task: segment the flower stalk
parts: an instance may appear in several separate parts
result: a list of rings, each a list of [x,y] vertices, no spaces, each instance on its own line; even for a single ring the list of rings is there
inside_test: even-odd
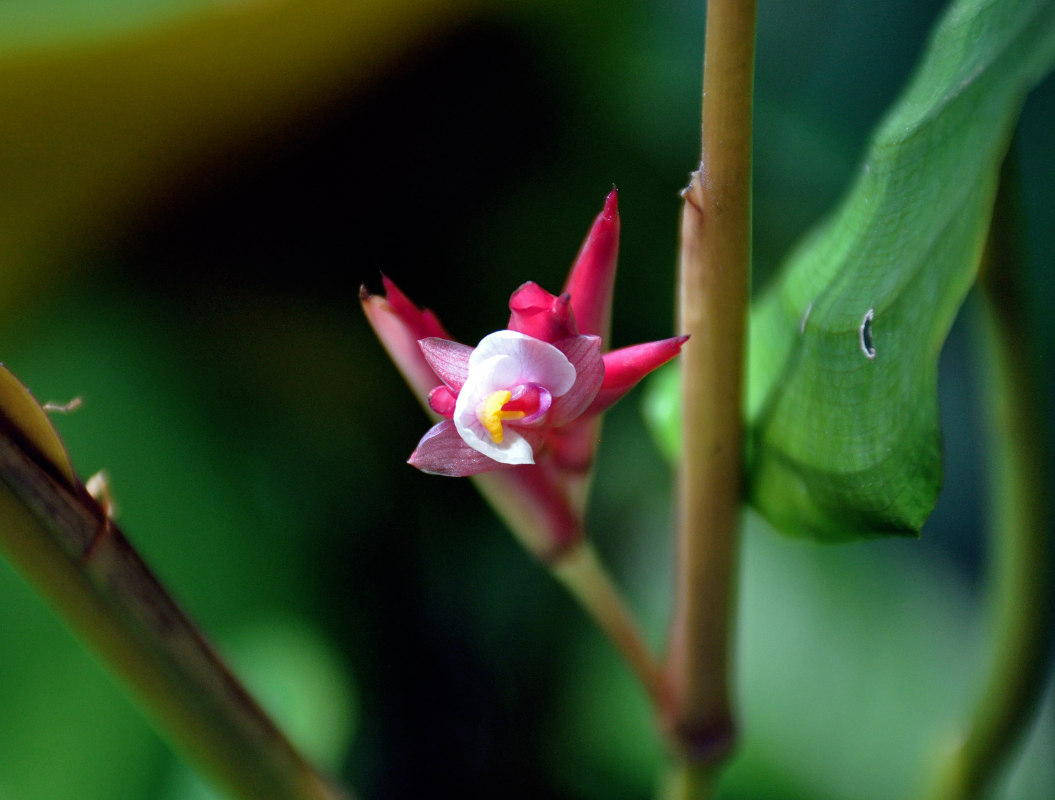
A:
[[[682,364],[682,410],[683,454],[678,476],[677,571],[675,609],[667,666],[672,695],[667,728],[689,777],[674,781],[695,796],[705,796],[704,766],[721,761],[733,747],[734,729],[730,698],[730,640],[734,617],[738,532],[743,494],[741,480],[743,442],[742,395],[751,254],[751,126],[756,8],[753,0],[709,0],[706,23],[701,164],[683,193],[679,274],[679,328],[691,337],[684,349]]]
[[[551,567],[553,574],[579,602],[607,635],[633,672],[657,709],[664,708],[668,701],[668,690],[662,670],[648,649],[633,617],[590,543],[582,542]]]
[[[522,284],[510,297],[507,328],[487,335],[474,348],[451,340],[433,313],[418,308],[386,277],[384,295],[360,294],[365,315],[411,388],[436,423],[421,440],[407,462],[426,473],[469,478],[526,549],[549,568],[617,647],[657,707],[666,707],[665,675],[650,653],[631,614],[588,541],[583,520],[602,414],[654,369],[677,356],[688,337],[683,336],[607,351],[620,226],[617,193],[613,188],[589,231],[559,296],[531,282]]]

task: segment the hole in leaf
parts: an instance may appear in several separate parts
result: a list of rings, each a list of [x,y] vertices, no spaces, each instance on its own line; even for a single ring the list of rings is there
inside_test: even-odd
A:
[[[862,351],[869,360],[875,360],[876,352],[873,342],[872,329],[872,324],[874,317],[874,309],[870,307],[863,317],[862,322],[859,328],[859,342]]]

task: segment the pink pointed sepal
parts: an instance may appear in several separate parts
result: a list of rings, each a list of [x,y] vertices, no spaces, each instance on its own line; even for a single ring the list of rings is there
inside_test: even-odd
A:
[[[667,339],[635,345],[606,353],[604,358],[605,377],[598,393],[587,411],[588,414],[599,414],[611,407],[647,375],[678,355],[688,336],[679,336]]]
[[[418,344],[419,340],[426,337],[451,338],[432,311],[417,308],[387,277],[381,276],[385,291],[385,295],[372,295],[363,286],[360,291],[361,305],[368,320],[382,344],[421,403],[425,404],[429,393],[438,383],[436,375],[427,362]]]
[[[603,209],[594,222],[575,260],[562,292],[570,296],[572,308],[580,333],[600,335],[606,344],[609,336],[614,286],[618,258],[620,227],[620,220],[618,212],[618,191],[614,187],[606,198]]]

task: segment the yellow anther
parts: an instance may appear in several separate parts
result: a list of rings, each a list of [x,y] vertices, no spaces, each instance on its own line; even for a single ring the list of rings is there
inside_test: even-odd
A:
[[[511,399],[511,392],[507,390],[499,390],[489,395],[479,406],[477,412],[477,418],[488,432],[493,442],[497,444],[502,443],[504,436],[502,425],[503,420],[520,419],[526,415],[524,411],[505,411],[501,409]]]

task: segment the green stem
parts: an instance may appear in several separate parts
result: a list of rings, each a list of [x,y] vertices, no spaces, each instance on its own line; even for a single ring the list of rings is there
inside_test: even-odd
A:
[[[688,763],[683,761],[674,765],[660,796],[660,800],[709,800],[714,796],[717,771],[713,765],[703,765]]]
[[[472,476],[476,487],[519,542],[559,580],[577,601],[583,610],[607,636],[627,663],[657,708],[663,708],[669,694],[664,673],[650,652],[631,612],[586,537],[580,520],[570,515],[554,515],[525,489],[531,488],[509,470]],[[562,533],[560,537],[554,536],[555,531]]]
[[[1005,164],[981,276],[982,306],[977,325],[988,371],[983,380],[989,408],[990,494],[989,572],[987,578],[987,601],[991,639],[988,649],[990,659],[984,684],[964,735],[941,770],[936,791],[930,796],[944,800],[963,800],[980,796],[1030,721],[1043,687],[1047,648],[1051,632],[1050,606],[1051,578],[1050,510],[1047,501],[1050,479],[1045,412],[1038,375],[1043,375],[1028,321],[1023,259],[1017,227],[1020,218],[1010,162]]]
[[[242,687],[163,588],[126,539],[79,485],[69,486],[24,445],[19,428],[0,413],[0,550],[47,600],[66,624],[101,657],[153,716],[161,731],[233,796],[253,800],[335,800],[347,796],[312,769]]]
[[[673,699],[668,715],[669,730],[683,759],[705,763],[721,761],[732,747],[734,736],[729,690],[730,651],[739,521],[742,501],[741,473],[743,444],[742,393],[751,254],[751,128],[756,7],[754,0],[710,0],[707,8],[703,92],[702,162],[684,193],[679,278],[679,332],[691,335],[682,352],[683,454],[679,475],[677,591],[668,666]]]
[[[586,612],[607,635],[642,684],[656,708],[663,708],[667,701],[668,691],[663,673],[650,652],[631,613],[590,545],[584,542],[564,553],[558,561],[549,565],[552,572],[578,601]]]

